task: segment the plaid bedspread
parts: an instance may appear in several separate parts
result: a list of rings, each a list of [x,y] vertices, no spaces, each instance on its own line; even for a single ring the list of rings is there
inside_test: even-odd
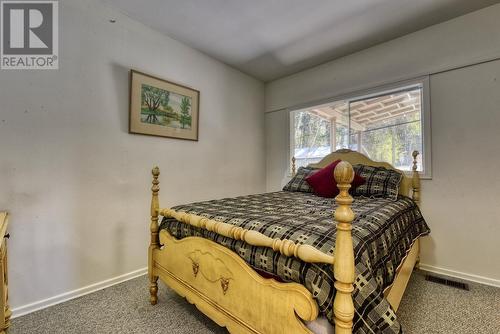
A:
[[[356,269],[353,297],[356,310],[354,321],[354,333],[401,333],[402,329],[393,310],[383,295],[383,290],[393,282],[396,270],[417,237],[428,234],[430,231],[415,203],[409,198],[400,196],[397,201],[356,197],[352,207],[357,217],[353,223],[353,235]],[[335,205],[333,199],[318,197],[309,193],[282,191],[278,192],[222,199],[177,206],[174,210],[180,210],[218,220],[252,230],[256,230],[272,238],[289,239],[299,243],[311,245],[327,254],[334,254],[336,227],[332,215]],[[320,311],[333,323],[334,279],[332,269],[329,265],[305,263],[295,258],[287,257],[275,252],[271,249],[253,246],[181,223],[171,218],[164,218],[160,227],[169,231],[174,237],[201,236],[212,240],[233,250],[252,266],[278,276],[286,281],[293,281],[304,285],[312,294],[318,303]]]

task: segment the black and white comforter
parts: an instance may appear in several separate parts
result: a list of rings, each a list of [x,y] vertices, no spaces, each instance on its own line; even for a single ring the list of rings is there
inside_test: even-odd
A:
[[[393,310],[383,295],[383,290],[393,282],[396,270],[417,238],[430,232],[416,204],[409,198],[400,195],[397,201],[379,198],[375,199],[356,197],[352,207],[357,217],[353,223],[353,235],[357,276],[355,280],[353,294],[356,311],[354,321],[354,333],[401,333],[402,329]],[[318,197],[309,193],[281,191],[278,192],[222,199],[177,206],[175,209],[236,225],[251,230],[256,230],[272,238],[289,239],[298,243],[311,245],[325,253],[334,255],[336,232],[336,225],[333,220],[334,199]],[[181,223],[171,218],[164,218],[160,228],[168,230],[174,237],[201,236],[212,240],[233,250],[252,266],[278,276],[286,281],[292,281],[303,284],[312,294],[318,303],[320,311],[333,323],[333,301],[335,292],[332,268],[328,265],[305,263],[295,258],[286,257],[268,248],[256,247]]]

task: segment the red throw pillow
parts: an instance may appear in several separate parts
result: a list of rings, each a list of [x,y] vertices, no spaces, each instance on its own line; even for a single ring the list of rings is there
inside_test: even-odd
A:
[[[332,198],[339,194],[339,190],[335,181],[333,174],[334,170],[337,165],[342,160],[336,160],[334,162],[306,178],[307,183],[313,188],[315,194],[322,197]],[[351,184],[351,190],[365,183],[365,179],[359,175],[355,174],[353,182]]]

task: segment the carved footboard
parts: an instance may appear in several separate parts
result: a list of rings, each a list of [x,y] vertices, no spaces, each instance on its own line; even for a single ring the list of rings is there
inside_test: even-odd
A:
[[[227,248],[219,245],[212,241],[198,237],[189,237],[178,241],[163,229],[160,233],[160,242],[164,247],[154,252],[154,264],[153,271],[169,286],[221,326],[227,327],[231,333],[311,333],[304,325],[300,319],[307,321],[313,321],[318,316],[318,308],[310,293],[302,285],[294,283],[279,283],[272,279],[264,279],[253,270],[236,254]]]

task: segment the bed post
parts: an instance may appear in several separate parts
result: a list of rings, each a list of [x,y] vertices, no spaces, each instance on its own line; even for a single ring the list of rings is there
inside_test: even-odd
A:
[[[419,154],[419,152],[414,150],[412,154],[413,158],[413,164],[412,171],[413,169],[412,180],[412,199],[418,204],[416,205],[420,205],[420,179],[419,174],[417,170],[418,166],[417,165],[417,157]]]
[[[352,330],[354,313],[354,306],[352,296],[353,284],[355,277],[355,268],[353,243],[351,231],[354,218],[354,213],[351,208],[353,199],[348,192],[354,177],[354,172],[350,162],[342,161],[337,166],[334,171],[335,180],[340,193],[335,199],[338,206],[334,213],[334,218],[337,224],[337,229],[335,249],[335,261],[333,266],[335,281],[334,285],[337,291],[334,302],[335,334],[351,334]]]
[[[148,270],[150,282],[150,301],[152,305],[155,305],[157,302],[158,285],[157,284],[158,276],[155,275],[154,270],[153,255],[155,250],[159,248],[159,239],[158,235],[159,231],[158,221],[159,199],[158,200],[159,184],[158,177],[160,173],[159,167],[153,167],[152,172],[153,178],[151,192],[152,190],[151,209],[151,218],[150,227],[151,239],[149,249],[148,266]]]
[[[420,207],[420,178],[419,173],[417,170],[418,166],[417,161],[417,157],[420,153],[416,150],[412,152],[413,161],[412,174],[412,198],[416,204]],[[420,267],[420,243],[418,246],[418,253],[416,259],[416,261],[414,267],[415,268],[419,269]]]
[[[292,175],[293,177],[296,173],[296,158],[294,157],[292,157],[291,162],[291,169]]]

